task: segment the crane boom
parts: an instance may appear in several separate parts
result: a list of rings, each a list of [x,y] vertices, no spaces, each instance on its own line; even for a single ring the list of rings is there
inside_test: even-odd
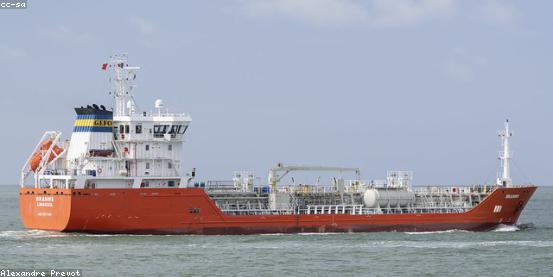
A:
[[[269,208],[274,211],[277,207],[277,185],[280,180],[289,173],[293,171],[321,171],[344,172],[348,171],[351,172],[355,172],[358,178],[356,179],[360,179],[360,172],[359,168],[338,167],[316,166],[294,165],[286,166],[280,163],[275,167],[274,167],[269,170],[268,181],[270,185],[269,202]],[[278,172],[283,172],[280,176]]]
[[[269,172],[268,181],[271,186],[271,189],[275,188],[279,181],[289,173],[293,171],[317,171],[346,172],[354,172],[359,178],[360,172],[360,168],[339,167],[317,166],[296,165],[292,165],[286,166],[279,163],[277,166],[270,169]],[[285,172],[280,175],[276,172]]]

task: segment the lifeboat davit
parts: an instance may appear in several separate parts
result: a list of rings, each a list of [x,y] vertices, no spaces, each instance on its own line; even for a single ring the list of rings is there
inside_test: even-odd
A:
[[[39,151],[35,152],[32,157],[30,161],[30,164],[31,170],[35,172],[39,165],[42,160],[43,153],[44,153],[49,150],[52,144],[52,140],[47,140],[42,143],[40,148]],[[52,149],[51,153],[48,159],[48,162],[50,162],[58,156],[63,152],[63,149],[59,147],[55,144]]]

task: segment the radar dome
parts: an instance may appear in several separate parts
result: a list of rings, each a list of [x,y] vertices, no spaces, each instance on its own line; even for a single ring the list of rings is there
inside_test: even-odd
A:
[[[163,101],[161,99],[157,99],[155,102],[155,108],[160,109],[164,107]]]

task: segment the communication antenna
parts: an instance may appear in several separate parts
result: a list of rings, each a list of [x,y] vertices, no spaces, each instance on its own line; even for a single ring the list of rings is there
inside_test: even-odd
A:
[[[499,159],[501,160],[502,172],[501,177],[497,178],[497,185],[507,187],[512,187],[512,181],[510,173],[510,162],[512,155],[510,151],[510,139],[512,136],[509,126],[509,122],[508,118],[505,122],[504,130],[499,130],[499,136],[502,142],[503,150],[499,152]]]
[[[134,100],[130,92],[134,86],[133,82],[136,78],[136,71],[140,69],[140,67],[128,66],[128,58],[127,54],[116,54],[109,57],[108,62],[102,65],[102,70],[113,70],[114,74],[114,78],[109,78],[114,87],[114,93],[113,93],[115,105],[114,110],[114,116],[127,116],[134,110],[128,107],[135,107]],[[128,105],[129,100],[133,104]]]

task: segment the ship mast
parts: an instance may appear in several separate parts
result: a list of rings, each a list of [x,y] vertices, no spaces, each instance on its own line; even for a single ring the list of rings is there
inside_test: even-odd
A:
[[[114,116],[128,116],[133,114],[134,112],[135,103],[132,95],[130,92],[134,86],[132,83],[136,77],[135,71],[140,69],[140,67],[129,67],[127,62],[128,60],[127,54],[118,54],[110,56],[107,64],[111,70],[113,68],[115,77],[109,80],[113,82],[114,90],[114,98],[115,102],[114,109]]]
[[[512,180],[510,174],[510,162],[512,154],[510,151],[510,139],[512,135],[509,128],[509,122],[508,118],[505,122],[505,129],[499,131],[499,137],[501,138],[503,147],[503,151],[500,151],[499,156],[500,161],[501,159],[502,171],[502,175],[497,180],[497,185],[507,187],[512,187]]]

